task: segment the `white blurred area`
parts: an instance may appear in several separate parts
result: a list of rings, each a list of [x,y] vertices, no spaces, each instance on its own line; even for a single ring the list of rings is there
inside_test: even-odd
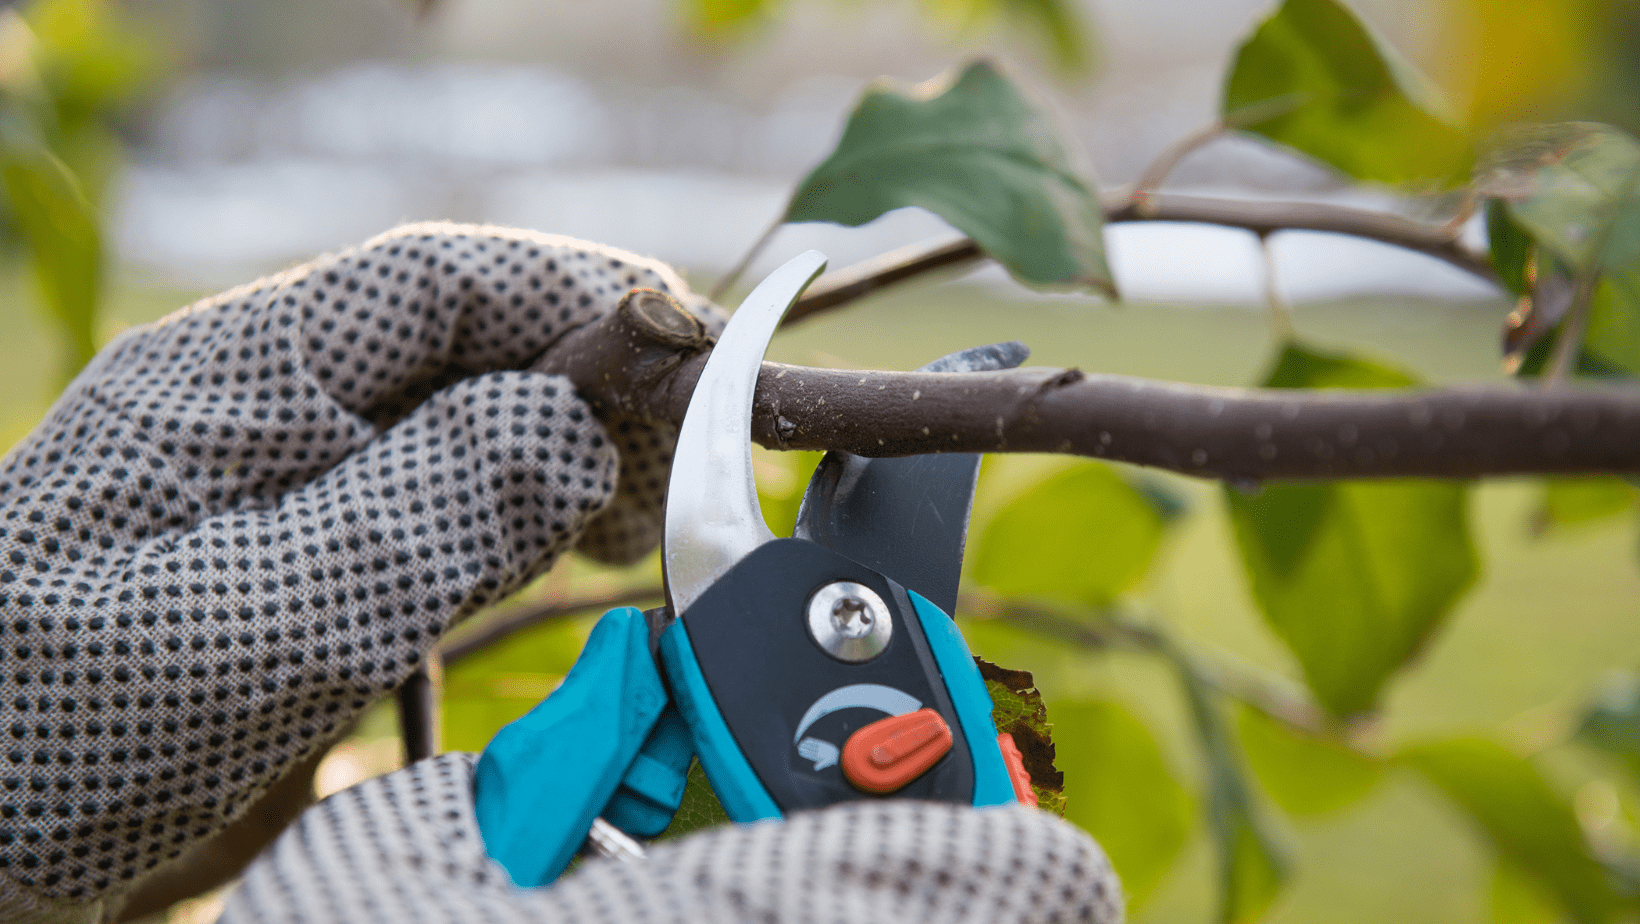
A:
[[[922,80],[978,51],[1011,59],[1080,145],[1108,192],[1133,179],[1164,147],[1211,121],[1227,56],[1266,6],[1255,0],[1100,0],[1084,4],[1099,55],[1091,77],[1066,83],[1030,69],[1029,45],[993,35],[978,43],[931,28],[911,1],[862,4],[791,0],[784,19],[740,44],[711,47],[688,41],[671,5],[655,0],[612,0],[599,4],[510,0],[442,0],[429,20],[416,24],[402,0],[363,1],[336,30],[372,31],[359,60],[337,51],[324,18],[308,11],[282,39],[239,31],[246,23],[279,21],[275,14],[242,2],[176,3],[204,42],[249,43],[240,58],[218,47],[164,93],[123,177],[113,220],[116,249],[127,267],[193,288],[225,286],[370,236],[404,221],[440,218],[524,226],[600,241],[665,260],[706,279],[731,267],[781,210],[788,191],[829,149],[862,86],[878,73]],[[1244,232],[1200,226],[1135,223],[1107,230],[1110,260],[1127,299],[1258,303],[1265,298],[1264,264],[1257,240]],[[1336,236],[1285,233],[1270,240],[1279,291],[1295,302],[1362,292],[1401,292],[1457,298],[1486,297],[1490,288],[1435,259]],[[1340,191],[1325,171],[1248,142],[1224,139],[1185,159],[1166,188],[1181,193],[1332,201],[1394,210],[1398,203]],[[784,228],[752,272],[765,271],[800,248],[817,247],[839,267],[903,245],[955,235],[933,215],[904,209],[857,230],[814,225]],[[1357,5],[1395,38],[1416,45],[1418,23],[1408,0],[1381,0]],[[983,284],[1003,280],[999,270],[981,270],[972,279]]]

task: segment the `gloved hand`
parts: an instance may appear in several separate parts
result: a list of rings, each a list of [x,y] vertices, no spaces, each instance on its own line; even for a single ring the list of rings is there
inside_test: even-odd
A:
[[[1045,812],[1016,806],[982,809],[900,800],[849,803],[776,821],[724,826],[653,846],[643,861],[590,860],[546,889],[518,889],[484,851],[472,807],[473,755],[446,754],[340,792],[311,809],[249,868],[241,888],[230,899],[220,924],[362,924],[400,921],[515,924],[704,924],[708,922],[756,922],[760,924],[888,924],[896,922],[1078,922],[1118,924],[1123,912],[1120,890],[1103,853],[1085,834]]]
[[[655,544],[670,435],[614,421],[615,441],[562,378],[518,371],[573,329],[612,309],[631,287],[656,288],[692,299],[666,267],[582,242],[496,228],[435,224],[404,227],[351,250],[232,291],[120,336],[76,378],[39,427],[0,463],[0,826],[0,920],[96,920],[99,906],[233,820],[285,771],[337,735],[357,712],[396,686],[452,623],[541,573],[574,542],[604,560],[629,560]]]

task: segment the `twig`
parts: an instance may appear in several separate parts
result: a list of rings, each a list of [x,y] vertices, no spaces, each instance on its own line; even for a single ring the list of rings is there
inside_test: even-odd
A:
[[[1275,263],[1269,237],[1266,235],[1259,238],[1259,244],[1262,261],[1264,283],[1268,315],[1273,335],[1278,343],[1284,343],[1293,339],[1295,331],[1291,308],[1282,295],[1277,284]]]
[[[1587,247],[1587,264],[1579,270],[1576,288],[1564,322],[1546,367],[1545,384],[1553,386],[1562,383],[1575,372],[1581,353],[1588,317],[1597,285],[1601,277],[1602,262],[1606,248],[1617,222],[1613,220],[1602,225]],[[1630,199],[1640,178],[1630,178],[1615,199],[1620,202]]]
[[[480,651],[520,631],[557,619],[589,611],[601,611],[661,599],[663,591],[658,585],[616,592],[607,596],[566,601],[556,601],[526,607],[494,617],[472,632],[459,637],[442,649],[442,661],[447,666],[451,666]]]
[[[1311,231],[1333,233],[1379,241],[1435,257],[1491,283],[1498,282],[1487,256],[1460,243],[1457,230],[1432,226],[1400,216],[1326,204],[1241,201],[1201,197],[1148,195],[1143,203],[1125,201],[1106,207],[1105,221],[1109,224],[1151,221],[1206,224],[1243,229],[1264,237],[1280,231]],[[932,245],[916,245],[825,275],[788,313],[787,324],[833,309],[892,285],[931,272],[980,260],[985,255],[971,239]]]
[[[965,239],[937,246],[913,245],[828,274],[814,284],[787,314],[782,326],[788,326],[805,318],[863,297],[879,289],[944,268],[952,268],[975,262],[983,258],[984,254],[972,240]]]
[[[1210,224],[1238,228],[1265,235],[1281,231],[1313,231],[1333,233],[1379,241],[1434,256],[1490,282],[1497,281],[1486,255],[1463,246],[1456,236],[1443,229],[1395,215],[1327,204],[1241,201],[1173,195],[1153,197],[1151,204],[1143,210],[1130,203],[1107,211],[1106,222],[1161,221]]]
[[[760,236],[737,264],[723,277],[716,283],[709,296],[712,301],[718,302],[733,286],[760,254],[784,223],[784,217],[775,220]]]
[[[1165,655],[1175,660],[1184,660],[1202,683],[1261,712],[1276,721],[1313,736],[1338,737],[1341,731],[1319,708],[1299,695],[1281,689],[1268,680],[1221,666],[1208,665],[1189,654],[1159,628],[1111,612],[1091,614],[1080,620],[1055,611],[1016,600],[1000,601],[977,595],[964,595],[959,612],[988,614],[1038,633],[1090,649],[1118,649]]]
[[[1216,121],[1176,142],[1163,151],[1143,172],[1126,199],[1126,203],[1143,210],[1148,206],[1155,192],[1186,156],[1221,136],[1227,128],[1222,121]]]
[[[434,756],[439,752],[439,704],[441,681],[441,666],[437,650],[427,654],[422,664],[401,685],[396,694],[399,711],[400,730],[408,764]]]
[[[1591,266],[1580,274],[1559,335],[1545,367],[1544,384],[1553,386],[1564,383],[1576,370],[1580,356],[1593,297],[1599,280],[1599,272]]]

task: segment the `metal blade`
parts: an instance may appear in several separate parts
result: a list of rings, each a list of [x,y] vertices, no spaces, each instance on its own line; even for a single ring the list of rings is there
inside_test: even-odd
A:
[[[823,456],[802,499],[794,536],[818,543],[884,575],[917,592],[949,614],[954,612],[980,454],[932,454],[872,460],[835,450]],[[917,371],[934,372],[983,371],[1017,367],[1030,353],[1023,343],[1013,341],[961,350],[925,365]]]
[[[752,472],[749,438],[754,391],[761,362],[773,333],[791,305],[827,264],[824,255],[810,250],[789,261],[761,282],[735,312],[706,362],[681,426],[674,455],[664,514],[663,571],[671,611],[679,617],[718,578],[756,548],[774,539],[762,516]]]

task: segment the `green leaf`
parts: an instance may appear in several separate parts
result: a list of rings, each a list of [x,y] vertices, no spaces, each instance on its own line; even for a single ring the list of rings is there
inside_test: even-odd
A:
[[[973,576],[977,581],[1003,595],[1039,597],[1086,607],[1102,607],[1138,582],[1149,569],[1164,533],[1165,517],[1146,493],[1136,489],[1109,467],[1097,462],[1078,465],[1040,482],[1013,499],[984,529],[973,554]]]
[[[1031,777],[1032,788],[1041,809],[1064,817],[1066,803],[1063,774],[1055,765],[1056,747],[1042,697],[1030,672],[1003,668],[982,658],[975,657],[993,704],[992,720],[999,733],[1010,734],[1021,753],[1023,767]]]
[[[1234,739],[1216,697],[1188,657],[1174,648],[1162,650],[1173,664],[1193,720],[1197,738],[1206,767],[1207,816],[1220,862],[1221,896],[1220,920],[1231,924],[1257,920],[1271,907],[1287,878],[1289,865],[1252,797]]]
[[[45,306],[60,325],[64,346],[65,380],[80,369],[95,353],[95,328],[102,269],[102,241],[98,217],[69,170],[47,150],[16,107],[0,112],[0,185],[4,188],[13,221],[28,245],[35,277]]]
[[[1595,123],[1561,123],[1520,129],[1505,138],[1479,171],[1478,187],[1484,193],[1502,200],[1509,217],[1535,241],[1577,272],[1589,268],[1605,271],[1625,269],[1640,263],[1640,142],[1616,127]]]
[[[728,822],[729,818],[713,791],[702,767],[697,760],[691,764],[683,797],[670,825],[658,836],[657,840],[669,839]]]
[[[1463,810],[1491,842],[1498,853],[1543,886],[1574,920],[1587,924],[1612,920],[1621,902],[1604,868],[1590,851],[1573,812],[1532,765],[1493,741],[1467,738],[1434,742],[1407,749],[1399,758],[1430,781]]]
[[[1623,673],[1606,684],[1598,699],[1586,712],[1575,737],[1581,743],[1604,753],[1621,764],[1636,781],[1640,783],[1640,677],[1632,673]]]
[[[1194,806],[1188,793],[1176,780],[1155,740],[1140,720],[1114,701],[1055,702],[1054,714],[1060,763],[1075,793],[1067,806],[1066,817],[1095,837],[1108,854],[1122,882],[1132,911],[1140,907],[1167,875],[1192,830]]]
[[[1335,741],[1308,735],[1250,708],[1244,708],[1238,711],[1238,732],[1249,765],[1267,795],[1284,811],[1295,816],[1313,816],[1333,813],[1358,803],[1372,792],[1383,775],[1382,764]]]
[[[1596,522],[1629,512],[1634,508],[1637,495],[1635,486],[1625,479],[1612,476],[1586,476],[1544,478],[1539,508],[1533,519],[1539,528],[1577,526]]]
[[[1593,297],[1584,344],[1586,362],[1579,371],[1619,370],[1628,375],[1640,375],[1640,142],[1619,129],[1596,123],[1562,123],[1515,131],[1503,141],[1478,173],[1477,189],[1501,203],[1507,218],[1575,276],[1601,275]],[[1536,372],[1535,364],[1523,372]]]
[[[1559,924],[1563,919],[1557,902],[1535,879],[1506,859],[1500,859],[1494,868],[1489,897],[1492,924]]]
[[[1507,210],[1499,200],[1488,200],[1485,207],[1486,223],[1488,234],[1488,258],[1500,281],[1515,295],[1527,295],[1530,287],[1527,268],[1532,255],[1533,240],[1527,232],[1509,218]]]
[[[685,6],[692,24],[697,30],[708,36],[718,37],[735,33],[766,18],[776,4],[771,0],[690,0]]]
[[[1399,185],[1453,186],[1466,178],[1473,156],[1465,135],[1413,103],[1395,72],[1406,68],[1390,58],[1353,14],[1337,0],[1286,0],[1239,49],[1225,84],[1221,115],[1225,124],[1301,151],[1357,179]]]
[[[1251,492],[1225,487],[1233,529],[1254,597],[1270,626],[1296,656],[1319,702],[1338,715],[1371,710],[1386,680],[1411,659],[1478,576],[1478,559],[1467,525],[1467,495],[1463,486],[1446,482],[1407,480],[1335,483],[1274,483]],[[1411,379],[1406,374],[1362,360],[1288,345],[1268,383],[1273,387],[1371,387],[1407,384]]]
[[[956,23],[961,27],[973,27],[985,21],[1004,17],[1020,23],[1046,45],[1053,62],[1064,71],[1075,73],[1085,69],[1090,59],[1086,30],[1076,5],[1065,0],[924,0],[924,6],[933,13]]]
[[[936,81],[910,88],[881,84],[868,91],[850,117],[837,148],[800,183],[783,218],[789,222],[822,221],[857,227],[891,210],[915,205],[930,210],[969,236],[1019,280],[1030,285],[1091,287],[1114,297],[1115,284],[1105,258],[1102,236],[1103,212],[1095,190],[1074,171],[1067,149],[1046,117],[1030,105],[1011,82],[988,62],[970,64],[954,82]]]

